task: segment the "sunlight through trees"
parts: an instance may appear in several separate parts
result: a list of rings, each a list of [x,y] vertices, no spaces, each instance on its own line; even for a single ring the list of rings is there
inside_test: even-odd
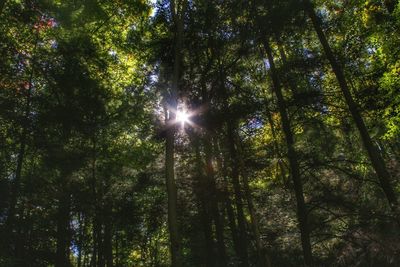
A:
[[[177,267],[196,266],[201,267],[400,266],[400,204],[400,3],[395,0],[348,1],[344,0],[128,0],[108,1],[86,0],[9,0],[0,2],[0,267],[26,266],[85,267]]]

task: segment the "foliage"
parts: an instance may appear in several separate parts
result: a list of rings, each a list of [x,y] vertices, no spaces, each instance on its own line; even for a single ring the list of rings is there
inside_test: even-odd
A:
[[[176,257],[181,257],[182,266],[309,266],[304,236],[308,234],[313,266],[399,266],[399,210],[397,205],[400,186],[400,60],[400,6],[397,1],[386,0],[352,1],[314,0],[311,5],[318,17],[315,23],[307,10],[307,1],[282,0],[248,1],[127,0],[105,1],[14,0],[0,2],[0,233],[0,266],[170,266]],[[173,184],[177,187],[177,206],[167,204],[174,195],[164,183],[169,176],[167,162],[172,157]],[[188,121],[169,121],[177,111],[171,105],[176,99],[178,111],[188,113]],[[388,172],[386,188],[374,162],[375,158],[382,159],[380,167]],[[341,72],[350,93],[346,98],[337,72]],[[316,22],[325,36],[328,45],[323,44]],[[331,51],[338,64],[332,64],[326,45]],[[178,229],[178,239],[174,240],[171,225]],[[387,194],[387,187],[396,195],[394,202]],[[178,215],[175,223],[170,218],[174,211]],[[368,131],[360,131],[360,119]],[[349,104],[349,96],[354,103],[355,112]],[[166,140],[173,140],[173,150],[169,146]]]

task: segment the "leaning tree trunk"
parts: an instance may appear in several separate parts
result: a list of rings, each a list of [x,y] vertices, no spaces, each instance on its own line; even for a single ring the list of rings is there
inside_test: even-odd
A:
[[[311,20],[320,42],[328,59],[339,84],[339,85],[354,121],[359,132],[364,146],[367,151],[373,167],[378,177],[380,185],[395,216],[398,223],[400,223],[398,212],[398,201],[396,195],[390,182],[391,178],[384,161],[382,157],[372,141],[363,119],[360,114],[358,107],[352,96],[345,77],[344,71],[335,57],[333,52],[322,29],[320,19],[316,14],[312,3],[308,0],[304,0],[304,7]]]
[[[264,40],[264,48],[265,48],[270,66],[270,71],[273,85],[272,87],[277,99],[278,108],[281,118],[282,127],[286,141],[289,164],[296,197],[297,209],[297,214],[301,236],[301,242],[303,251],[305,266],[313,266],[311,243],[310,240],[310,232],[308,224],[308,213],[304,198],[303,187],[300,172],[297,153],[294,147],[294,140],[287,111],[286,106],[277,72],[275,67],[273,55],[268,40]]]

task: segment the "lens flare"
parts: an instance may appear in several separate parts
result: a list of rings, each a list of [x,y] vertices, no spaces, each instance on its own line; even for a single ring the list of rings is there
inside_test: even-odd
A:
[[[190,114],[186,113],[188,112],[182,111],[177,111],[176,116],[176,121],[177,123],[181,123],[183,125],[186,123],[190,122],[189,121]]]

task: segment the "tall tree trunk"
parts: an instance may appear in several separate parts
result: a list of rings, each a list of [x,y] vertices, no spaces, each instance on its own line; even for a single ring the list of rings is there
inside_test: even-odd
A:
[[[222,267],[227,265],[227,257],[225,245],[223,216],[220,215],[219,208],[219,193],[217,189],[215,173],[213,165],[212,136],[213,132],[210,126],[209,118],[209,114],[205,114],[204,124],[205,132],[203,139],[203,144],[205,155],[205,161],[206,183],[205,191],[206,195],[205,200],[208,202],[213,219],[215,227],[216,236],[218,253],[218,266]],[[200,83],[202,90],[202,106],[209,106],[210,102],[206,84],[203,78]]]
[[[294,147],[294,140],[286,107],[285,101],[283,97],[282,90],[276,70],[272,53],[268,40],[264,40],[264,47],[266,51],[270,67],[270,71],[273,84],[272,88],[277,98],[278,107],[281,118],[282,127],[286,140],[288,157],[291,174],[295,192],[297,207],[297,214],[301,236],[301,242],[303,251],[305,266],[313,266],[312,253],[310,239],[310,232],[308,224],[308,214],[304,199],[303,187],[301,179],[297,153]]]
[[[238,255],[240,259],[240,266],[248,266],[247,236],[246,227],[246,223],[244,213],[243,196],[239,178],[239,171],[237,150],[236,149],[234,139],[234,122],[229,121],[227,126],[227,130],[229,150],[230,155],[231,159],[231,177],[233,185],[235,196],[235,203],[237,212],[237,216],[239,232],[238,234],[240,247],[240,254]]]
[[[251,224],[252,230],[254,235],[257,253],[258,257],[257,266],[262,267],[271,267],[271,262],[266,250],[262,245],[260,232],[259,225],[259,221],[257,217],[249,185],[248,177],[245,170],[245,165],[243,159],[240,155],[243,155],[243,153],[237,132],[235,132],[235,138],[234,142],[235,142],[238,153],[238,162],[243,183],[243,187],[248,208],[250,214]]]
[[[34,70],[33,72],[33,68],[30,73],[29,79],[29,83],[26,97],[26,101],[24,115],[20,140],[20,145],[17,160],[17,164],[15,173],[15,177],[12,183],[9,208],[6,224],[11,233],[11,231],[14,223],[16,207],[19,195],[22,172],[26,149],[27,143],[28,132],[29,124],[29,116],[31,112],[31,107],[33,80]],[[36,49],[36,43],[35,45],[34,52]]]
[[[96,267],[105,267],[105,260],[104,241],[104,233],[103,235],[104,229],[103,210],[103,207],[102,206],[98,212],[98,218],[97,222],[98,224],[97,231],[96,236],[97,234],[97,246],[98,254],[97,263]]]
[[[97,211],[96,211],[94,215],[93,221],[92,223],[93,227],[92,232],[93,247],[92,248],[92,255],[90,265],[92,267],[97,267],[99,254],[98,246],[99,242],[99,225]]]
[[[39,34],[37,33],[35,37],[35,41],[32,54],[33,56],[31,60],[31,68],[29,72],[28,87],[26,94],[26,100],[21,133],[20,139],[19,148],[17,159],[17,163],[14,180],[12,182],[11,187],[9,207],[5,224],[5,228],[7,232],[5,237],[8,241],[10,252],[15,254],[17,256],[25,253],[25,248],[20,244],[22,244],[19,236],[14,236],[14,233],[19,231],[13,227],[15,227],[15,218],[18,200],[20,193],[21,182],[23,165],[25,158],[27,143],[28,136],[29,132],[31,107],[33,86],[34,70],[33,66],[35,59],[36,51],[39,41]],[[0,2],[0,15],[3,10],[6,0]]]
[[[114,266],[119,267],[120,267],[120,245],[119,247],[120,241],[118,231],[116,231],[115,238],[115,261],[116,265]]]
[[[215,226],[217,242],[217,246],[219,254],[218,261],[219,262],[218,266],[227,266],[227,258],[225,245],[224,240],[224,231],[223,226],[218,208],[218,201],[216,184],[215,180],[214,169],[212,161],[212,149],[210,139],[209,141],[210,136],[206,135],[204,139],[204,144],[206,164],[207,190],[208,194],[207,200],[210,202],[211,210]]]
[[[84,229],[85,229],[83,213],[81,212],[79,212],[78,217],[78,222],[79,226],[78,233],[77,247],[78,251],[77,263],[78,267],[81,267],[82,265],[82,255],[84,240],[83,241],[84,233]]]
[[[170,95],[168,101],[168,114],[166,114],[167,125],[166,142],[165,166],[166,170],[166,181],[168,200],[168,224],[170,239],[171,265],[175,267],[179,267],[182,266],[182,260],[181,243],[178,229],[177,206],[177,190],[175,181],[174,160],[174,151],[175,133],[176,129],[175,124],[178,97],[179,85],[181,74],[183,39],[183,26],[186,9],[186,0],[179,1],[176,4],[175,0],[171,0],[170,5],[171,13],[173,18],[175,34],[173,71],[172,81]]]
[[[170,239],[171,265],[175,267],[179,267],[182,266],[181,259],[181,247],[179,233],[178,229],[177,206],[177,191],[175,182],[174,163],[174,139],[175,132],[174,127],[167,130],[166,143],[166,180],[168,199],[168,224]],[[174,120],[175,116],[170,113],[171,117],[170,120]]]
[[[234,200],[236,208],[237,214],[237,218],[238,232],[237,236],[239,249],[238,250],[239,254],[237,255],[240,261],[239,266],[244,267],[249,266],[248,259],[247,239],[246,222],[244,214],[243,196],[239,178],[240,176],[238,164],[238,157],[237,152],[234,141],[235,123],[235,119],[229,119],[226,124],[227,130],[226,138],[229,154],[230,164],[231,170],[230,174],[233,187],[234,195]],[[229,110],[229,106],[227,100],[229,96],[225,84],[225,74],[222,66],[220,66],[219,75],[219,79],[221,92],[224,99],[223,105],[225,110]]]
[[[223,189],[223,199],[228,219],[228,225],[230,229],[231,234],[234,248],[236,255],[240,255],[241,251],[241,246],[239,238],[238,233],[237,227],[235,219],[235,215],[232,203],[230,196],[230,191],[228,187],[229,182],[227,178],[228,177],[227,164],[224,164],[222,157],[223,156],[217,156],[217,165],[219,170],[222,170],[223,182],[222,191]],[[218,148],[218,152],[214,154],[219,155],[220,155],[219,151],[220,151],[218,142],[215,142],[214,147]]]
[[[383,159],[376,147],[373,143],[367,129],[363,119],[360,114],[358,107],[352,96],[345,77],[344,71],[335,57],[332,50],[322,29],[320,19],[316,14],[312,3],[308,0],[304,0],[304,7],[310,18],[328,60],[337,79],[339,85],[354,121],[359,132],[364,146],[367,151],[373,167],[378,177],[381,187],[394,214],[398,223],[400,223],[398,211],[398,202],[397,197],[390,182],[391,178]]]
[[[96,210],[96,214],[97,218],[96,221],[98,225],[96,231],[97,229],[97,244],[98,256],[97,263],[96,267],[105,267],[106,262],[105,259],[105,250],[106,246],[105,241],[106,243],[105,234],[106,236],[105,229],[106,220],[105,216],[106,210],[104,202],[103,204],[104,192],[103,184],[101,181],[99,184],[99,200],[100,202],[98,207]]]
[[[71,202],[71,198],[68,187],[67,181],[64,180],[68,177],[64,176],[60,178],[65,181],[61,181],[62,186],[61,186],[59,194],[60,194],[59,199],[57,218],[57,238],[56,254],[56,258],[55,267],[70,267],[70,258],[69,260],[70,252],[70,243],[71,239],[70,234],[70,216]]]
[[[205,243],[205,249],[204,262],[206,265],[211,267],[215,265],[214,244],[212,230],[212,222],[210,217],[209,210],[207,207],[207,201],[205,195],[206,190],[208,190],[205,185],[203,177],[204,177],[202,169],[202,162],[200,153],[199,140],[199,136],[194,136],[193,144],[195,148],[196,166],[197,169],[196,182],[194,190],[199,202],[199,210],[203,228]]]
[[[112,238],[112,226],[111,209],[110,207],[107,207],[106,214],[106,218],[104,224],[105,224],[104,231],[104,250],[105,266],[108,267],[113,267],[113,263]]]
[[[103,207],[102,202],[102,184],[98,181],[97,172],[97,138],[95,130],[92,137],[92,148],[91,171],[91,183],[94,208],[94,213],[92,223],[92,238],[93,242],[92,251],[92,255],[90,265],[92,267],[98,267],[104,265],[102,261],[103,254],[102,251],[102,211]]]

